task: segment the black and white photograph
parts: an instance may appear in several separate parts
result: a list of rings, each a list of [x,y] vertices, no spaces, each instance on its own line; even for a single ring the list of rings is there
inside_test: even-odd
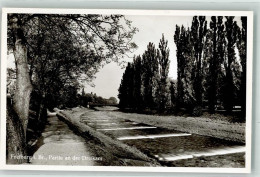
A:
[[[250,172],[251,164],[252,59],[253,23],[253,13],[249,11],[184,11],[162,10],[64,9],[11,9],[5,8],[2,15],[1,78],[1,163],[2,169],[106,171],[187,172],[246,173]]]

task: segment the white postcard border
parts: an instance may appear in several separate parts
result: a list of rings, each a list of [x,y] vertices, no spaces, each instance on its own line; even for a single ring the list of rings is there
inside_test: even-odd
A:
[[[251,173],[251,161],[252,119],[252,93],[253,55],[253,11],[222,11],[190,10],[140,10],[118,9],[54,9],[50,8],[46,9],[42,8],[2,8],[2,19],[1,64],[1,125],[0,129],[1,133],[0,152],[0,169],[9,170],[41,170],[64,171],[106,171],[149,172],[193,172],[216,173]],[[6,72],[7,62],[6,64],[7,56],[7,13],[27,13],[50,14],[111,14],[134,15],[168,16],[192,16],[196,15],[205,16],[247,16],[247,89],[246,94],[247,98],[246,103],[246,151],[245,168],[222,168],[178,167],[136,167],[102,166],[68,166],[46,165],[8,165],[5,163],[6,155]]]

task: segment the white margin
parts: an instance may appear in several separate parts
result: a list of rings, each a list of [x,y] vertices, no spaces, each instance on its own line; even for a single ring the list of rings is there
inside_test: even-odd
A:
[[[2,23],[1,46],[1,88],[0,86],[1,92],[1,109],[0,111],[1,115],[0,132],[1,130],[0,145],[0,170],[2,167],[4,163],[5,165],[6,153],[6,79],[7,59],[7,13],[2,12]]]
[[[0,160],[0,169],[7,170],[41,170],[64,171],[110,171],[133,172],[183,172],[224,173],[251,173],[251,161],[252,119],[252,83],[253,45],[253,11],[217,11],[195,10],[139,10],[117,9],[54,9],[50,8],[46,9],[40,8],[3,8],[2,11],[1,58],[1,125],[0,129],[1,133]],[[27,13],[50,14],[112,14],[158,16],[192,16],[196,15],[205,16],[247,16],[247,87],[246,96],[247,96],[246,105],[246,164],[245,168],[211,168],[189,167],[136,167],[102,166],[66,166],[44,165],[8,165],[5,163],[6,155],[6,89],[7,45],[7,13]]]
[[[247,64],[246,92],[246,163],[245,163],[247,170],[248,168],[251,173],[251,158],[252,152],[251,154],[252,144],[252,110],[252,100],[253,94],[252,90],[253,84],[253,12],[251,12],[247,17]]]

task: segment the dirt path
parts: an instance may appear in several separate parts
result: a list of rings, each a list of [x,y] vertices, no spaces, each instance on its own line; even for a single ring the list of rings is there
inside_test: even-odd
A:
[[[40,165],[75,165],[80,166],[78,165],[90,166],[97,165],[98,157],[94,156],[91,152],[85,139],[77,135],[71,130],[69,128],[65,123],[61,121],[55,116],[50,116],[52,117],[48,117],[48,123],[45,128],[42,134],[43,141],[43,145],[41,145],[34,155],[35,158],[31,161],[31,164]]]

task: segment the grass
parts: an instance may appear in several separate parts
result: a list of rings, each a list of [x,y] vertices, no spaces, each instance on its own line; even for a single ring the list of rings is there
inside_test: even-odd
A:
[[[230,123],[229,119],[219,115],[213,115],[209,116],[205,115],[200,117],[193,117],[171,116],[147,115],[143,114],[131,113],[124,113],[117,111],[110,111],[108,115],[114,117],[118,117],[126,119],[140,123],[144,123],[152,126],[156,126],[164,128],[176,130],[184,132],[208,136],[238,142],[245,143],[245,123],[231,122]]]

